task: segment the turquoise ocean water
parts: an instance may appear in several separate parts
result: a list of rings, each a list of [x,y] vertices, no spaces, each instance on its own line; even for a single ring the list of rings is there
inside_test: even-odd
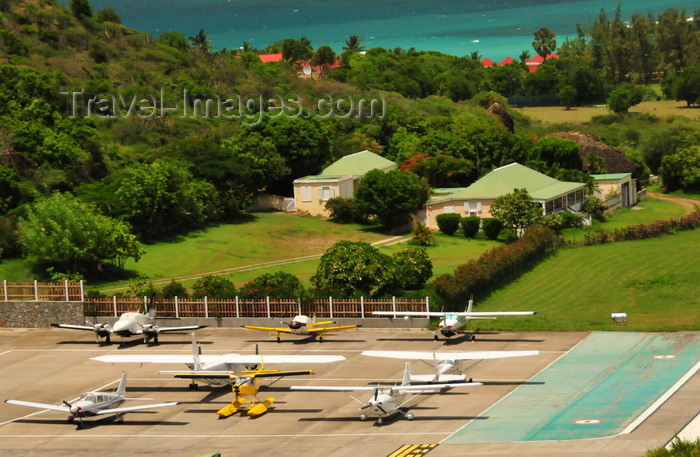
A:
[[[309,37],[314,49],[325,44],[340,52],[349,35],[358,35],[367,49],[374,47],[433,50],[464,57],[474,51],[497,62],[509,55],[516,59],[524,49],[535,55],[531,45],[534,32],[544,26],[554,31],[560,44],[567,36],[575,38],[576,22],[589,28],[602,9],[612,18],[619,0],[557,0],[543,1],[521,0],[466,1],[462,0],[148,0],[91,0],[94,12],[109,6],[117,12],[125,25],[156,35],[168,31],[178,31],[189,37],[204,29],[217,49],[233,49],[248,41],[252,46],[263,48],[269,43],[287,38]],[[700,7],[697,0],[638,0],[622,3],[622,17],[628,21],[634,13],[657,15],[671,7],[685,11],[689,17]]]

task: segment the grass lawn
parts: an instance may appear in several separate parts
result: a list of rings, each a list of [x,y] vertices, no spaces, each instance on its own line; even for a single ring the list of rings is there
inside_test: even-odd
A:
[[[631,241],[586,247],[562,249],[508,286],[493,293],[478,305],[478,310],[537,310],[541,316],[522,318],[508,318],[479,322],[479,329],[526,330],[549,330],[560,331],[585,329],[594,330],[653,331],[678,330],[698,330],[700,326],[700,229],[641,241]],[[628,313],[627,326],[612,325],[610,315],[617,312]]]
[[[680,218],[686,214],[685,210],[682,206],[662,200],[647,196],[642,198],[635,208],[631,209],[626,208],[622,208],[611,210],[607,213],[605,222],[594,221],[590,227],[563,230],[562,235],[566,238],[577,242],[583,240],[584,233],[595,233],[604,231],[611,232],[618,228],[634,225],[650,223],[660,219]]]
[[[531,118],[553,125],[566,123],[579,124],[590,122],[594,116],[604,115],[613,113],[605,106],[588,106],[584,107],[575,107],[569,110],[562,107],[530,107],[516,108],[517,111]],[[666,100],[659,101],[646,101],[630,108],[629,113],[643,113],[652,114],[658,117],[664,117],[673,115],[678,116],[684,116],[696,120],[700,118],[700,109],[695,107],[687,108],[685,102],[681,102]]]

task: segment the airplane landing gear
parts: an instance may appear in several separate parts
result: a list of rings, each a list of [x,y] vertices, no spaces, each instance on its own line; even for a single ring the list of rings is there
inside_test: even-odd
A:
[[[405,415],[406,419],[410,421],[414,419],[414,417],[415,417],[413,413],[408,413]]]
[[[188,387],[190,391],[191,390],[194,391],[198,391],[199,387],[197,383],[193,382],[191,382]]]

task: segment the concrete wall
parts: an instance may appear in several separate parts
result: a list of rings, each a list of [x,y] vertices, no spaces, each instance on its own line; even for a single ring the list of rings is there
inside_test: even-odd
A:
[[[0,327],[36,328],[49,327],[52,322],[84,325],[83,310],[83,302],[41,302],[33,301],[9,302],[0,302]]]

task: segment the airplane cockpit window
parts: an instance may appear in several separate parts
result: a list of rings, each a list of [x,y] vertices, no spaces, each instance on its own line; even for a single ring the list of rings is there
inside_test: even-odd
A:
[[[446,314],[445,316],[445,320],[458,320],[459,316],[455,314]]]
[[[85,394],[81,399],[88,402],[92,402],[95,403],[96,401],[96,396],[93,394]]]

